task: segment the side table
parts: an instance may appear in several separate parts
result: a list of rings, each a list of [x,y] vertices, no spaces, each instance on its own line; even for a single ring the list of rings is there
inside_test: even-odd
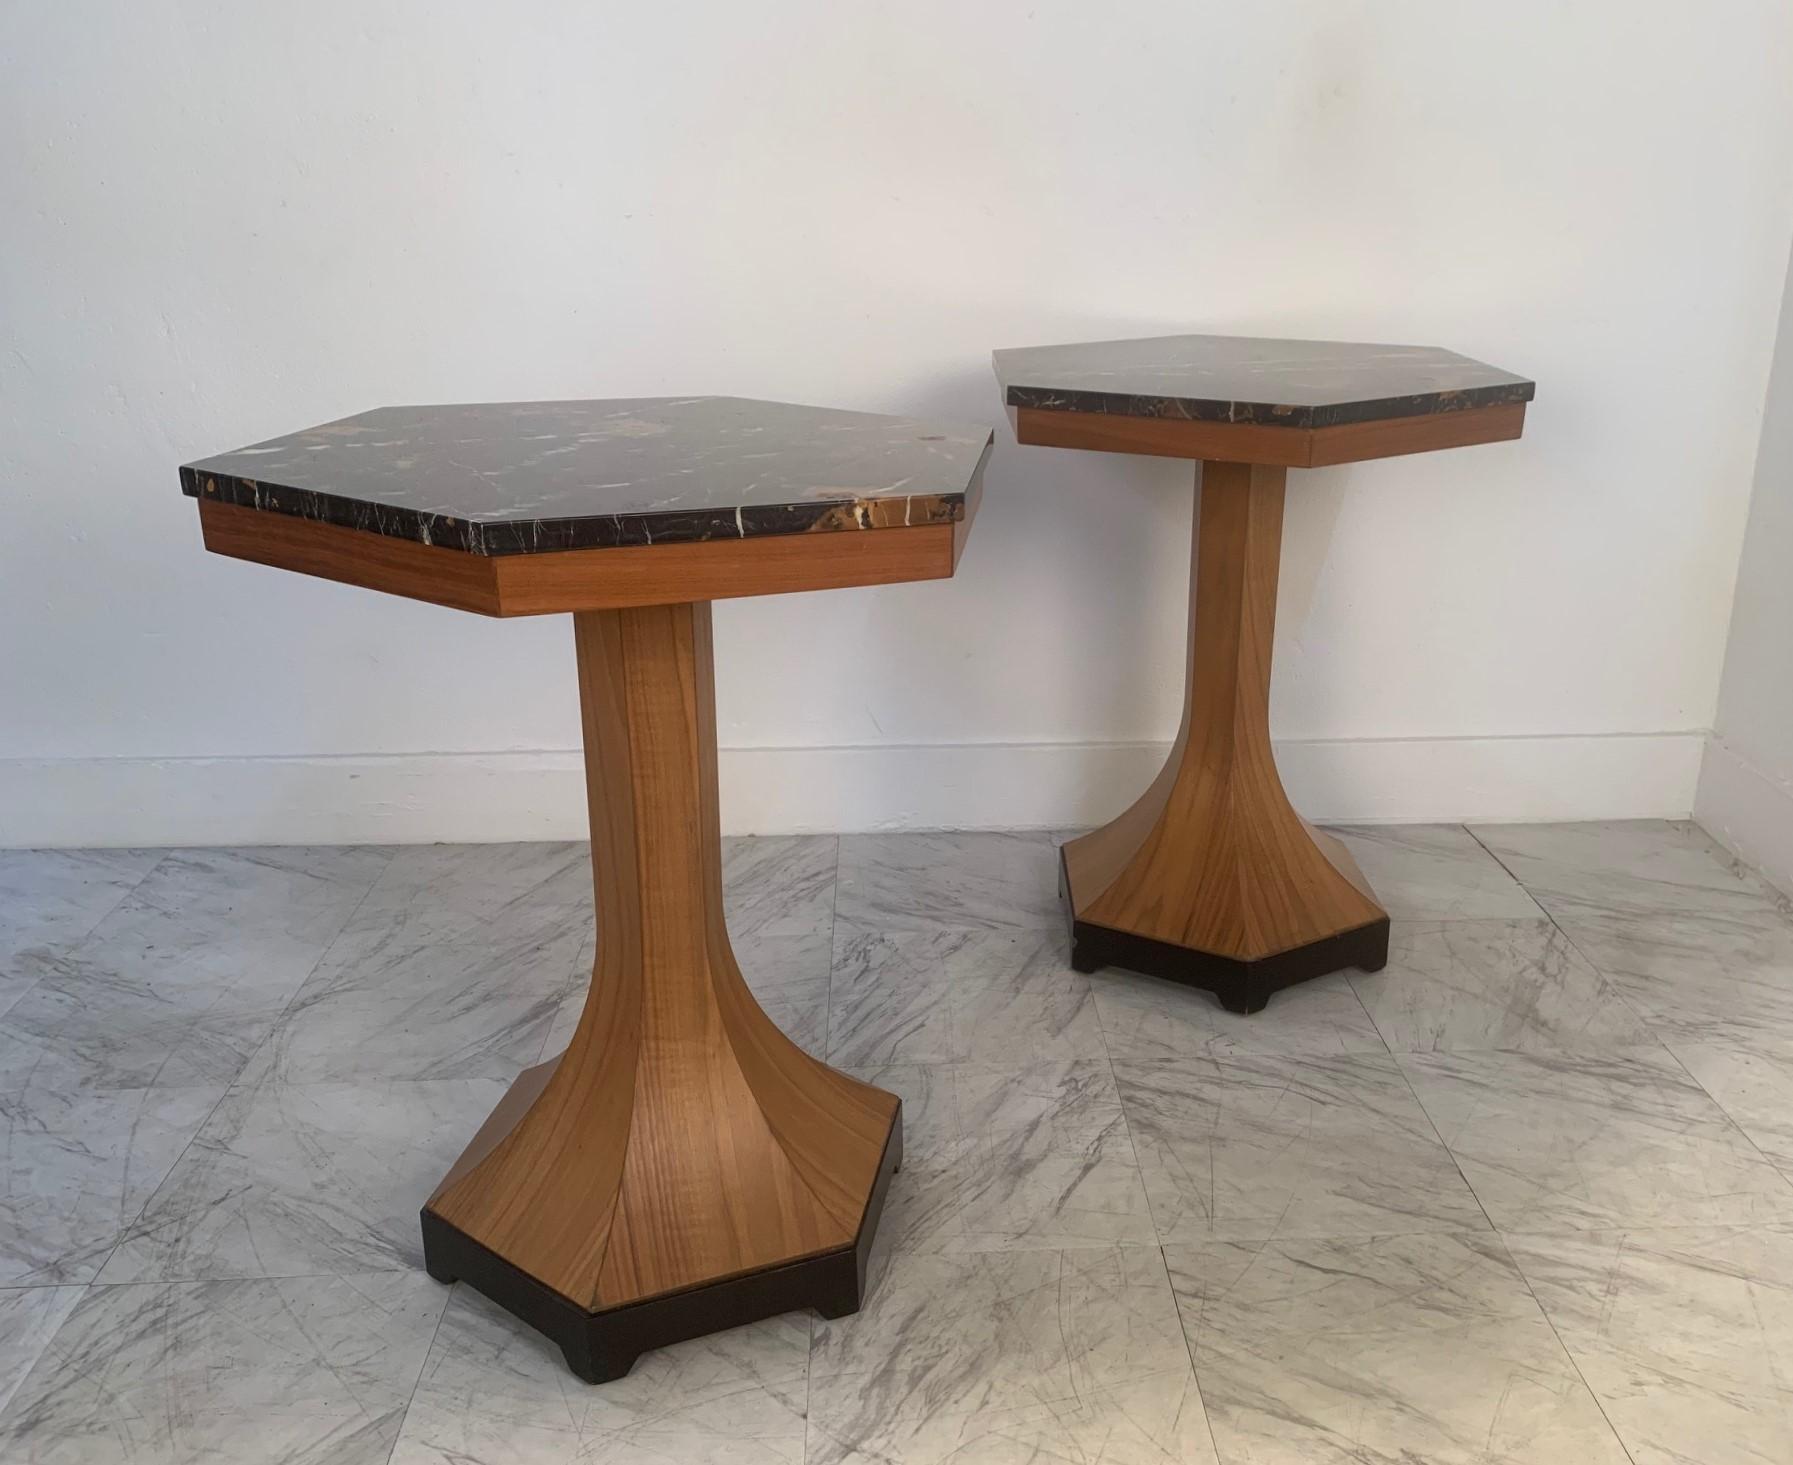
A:
[[[424,1252],[432,1277],[467,1282],[559,1343],[573,1372],[594,1383],[626,1374],[640,1351],[802,1306],[836,1317],[856,1310],[885,1188],[901,1157],[900,1101],[810,1058],[771,1022],[746,988],[723,919],[710,601],[719,598],[950,577],[974,514],[991,435],[984,429],[728,397],[382,408],[182,467],[182,490],[197,499],[206,548],[217,553],[490,616],[571,613],[581,702],[597,920],[597,956],[584,1012],[565,1052],[519,1077],[422,1209]]]
[[[1184,715],[1166,766],[1141,798],[1113,822],[1064,846],[1061,877],[1072,920],[1074,967],[1084,972],[1115,965],[1209,989],[1232,1012],[1259,1012],[1275,990],[1346,967],[1375,971],[1386,963],[1389,919],[1343,844],[1299,818],[1284,793],[1269,741],[1268,702],[1286,471],[1511,439],[1520,437],[1533,382],[1453,353],[1432,348],[1192,335],[996,351],[995,368],[1019,443],[1195,459],[1201,496],[1195,527]]]

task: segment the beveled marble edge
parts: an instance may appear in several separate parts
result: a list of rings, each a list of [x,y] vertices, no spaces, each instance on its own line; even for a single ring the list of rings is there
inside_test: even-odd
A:
[[[975,498],[995,443],[992,431],[963,490],[894,497],[819,499],[772,505],[745,505],[539,519],[479,519],[442,515],[206,470],[204,459],[179,467],[182,492],[189,497],[289,516],[489,557],[569,550],[699,542],[810,533],[927,526],[964,520],[968,500]]]
[[[1503,382],[1327,404],[1294,404],[1029,385],[1006,380],[1004,358],[1043,348],[1002,348],[992,353],[992,366],[1004,391],[1004,407],[1133,417],[1298,428],[1319,428],[1529,402],[1535,398],[1536,383],[1470,358],[1461,358],[1464,363],[1510,378]]]
[[[1320,428],[1532,401],[1536,383],[1528,382],[1419,394],[1340,404],[1309,406],[1186,398],[1149,397],[1120,393],[1009,386],[1005,394],[1006,407],[1176,420],[1219,422],[1295,428]]]

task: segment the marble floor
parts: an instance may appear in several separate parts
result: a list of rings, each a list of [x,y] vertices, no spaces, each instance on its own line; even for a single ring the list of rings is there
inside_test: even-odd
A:
[[[835,1323],[795,1314],[647,1355],[625,1381],[589,1388],[537,1337],[463,1287],[438,1287],[420,1269],[418,1205],[514,1075],[566,1040],[593,955],[587,858],[581,845],[0,853],[0,1461],[511,1465],[540,1461],[1267,1465],[1784,1465],[1793,1459],[1793,919],[1785,902],[1688,824],[1361,828],[1343,832],[1395,919],[1389,967],[1311,982],[1240,1018],[1202,994],[1131,975],[1069,970],[1050,835],[929,834],[737,839],[725,851],[730,923],[743,964],[769,1013],[802,1045],[904,1096],[908,1163],[892,1185],[864,1311]]]

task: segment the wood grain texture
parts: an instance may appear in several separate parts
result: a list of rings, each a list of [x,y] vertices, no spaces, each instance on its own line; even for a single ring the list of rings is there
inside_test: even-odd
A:
[[[1018,442],[1024,444],[1288,467],[1315,467],[1520,438],[1526,408],[1524,402],[1317,428],[1280,427],[1258,423],[1225,423],[1027,408],[1008,409]]]
[[[1310,828],[1291,808],[1276,771],[1269,733],[1268,702],[1285,480],[1282,467],[1215,461],[1204,466],[1197,519],[1184,716],[1166,766],[1143,796],[1113,822],[1065,846],[1065,869],[1076,920],[1243,961],[1254,961],[1333,936],[1385,917],[1360,872],[1338,840]]]
[[[950,577],[975,507],[978,484],[967,492],[965,520],[923,526],[842,530],[685,543],[485,556],[239,506],[198,500],[205,547],[214,553],[467,611],[502,617],[600,610]]]
[[[723,918],[709,605],[686,604],[577,614],[575,618],[598,918],[598,953],[585,1012],[564,1055],[517,1080],[524,1101],[506,1100],[430,1201],[429,1210],[568,1299],[593,1312],[853,1245],[898,1111],[894,1096],[855,1081],[804,1054],[760,1011],[735,964]]]
[[[200,499],[198,509],[205,548],[212,553],[490,616],[500,614],[491,563],[479,556],[272,513]]]

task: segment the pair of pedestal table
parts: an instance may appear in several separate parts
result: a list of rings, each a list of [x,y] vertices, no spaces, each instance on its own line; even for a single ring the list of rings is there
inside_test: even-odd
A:
[[[422,1209],[424,1251],[432,1276],[468,1282],[559,1343],[573,1372],[592,1382],[621,1376],[643,1350],[802,1306],[836,1317],[858,1309],[872,1235],[903,1145],[899,1101],[806,1055],[767,1019],[744,984],[723,923],[710,602],[720,599],[952,576],[976,511],[992,438],[988,429],[732,398],[703,397],[383,408],[190,464],[180,470],[212,552],[486,615],[572,614],[584,739],[599,944],[587,1004],[566,1052],[519,1077]],[[1387,917],[1341,844],[1304,824],[1285,799],[1270,747],[1267,710],[1285,471],[1519,437],[1532,383],[1451,353],[1422,348],[1189,336],[996,352],[996,368],[1019,443],[1196,459],[1198,484],[1185,714],[1165,770],[1130,810],[1063,849],[1063,875],[1078,970],[1114,965],[1208,987],[1233,1011],[1257,1011],[1278,987],[1350,965],[1373,971],[1386,961]]]

